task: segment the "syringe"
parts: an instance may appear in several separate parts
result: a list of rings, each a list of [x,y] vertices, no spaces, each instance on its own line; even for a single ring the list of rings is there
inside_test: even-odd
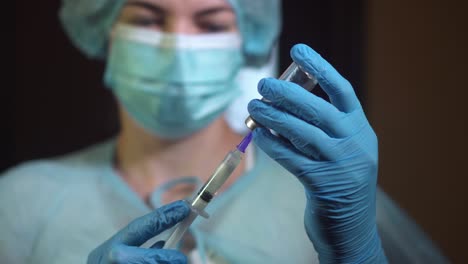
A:
[[[191,209],[189,216],[179,223],[164,244],[164,248],[168,249],[175,248],[185,233],[198,215],[208,218],[208,214],[204,210],[208,204],[216,194],[221,187],[240,163],[247,147],[252,139],[252,134],[250,131],[247,135],[235,149],[229,152],[218,166],[212,175],[204,185],[200,189],[191,201],[186,201],[189,205]]]
[[[209,179],[197,193],[191,201],[187,201],[191,209],[190,215],[177,225],[164,245],[165,249],[175,248],[185,233],[198,215],[208,218],[208,214],[204,210],[216,193],[240,163],[246,149],[252,138],[252,132],[247,134],[247,135],[236,148],[228,153]],[[292,82],[297,84],[310,91],[314,88],[317,83],[316,78],[302,69],[294,61],[283,73],[278,79]],[[244,121],[248,128],[252,131],[258,126],[250,116]],[[268,100],[262,98],[263,102]]]

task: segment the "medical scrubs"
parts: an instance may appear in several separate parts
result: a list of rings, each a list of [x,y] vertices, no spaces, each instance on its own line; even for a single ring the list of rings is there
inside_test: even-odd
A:
[[[3,263],[85,263],[90,252],[134,219],[145,214],[158,207],[160,189],[155,191],[148,204],[138,197],[113,169],[112,163],[115,141],[111,140],[59,158],[27,162],[5,172],[0,178],[0,255]],[[213,199],[208,207],[209,219],[198,218],[189,231],[196,242],[196,248],[202,259],[214,263],[318,263],[317,255],[304,229],[303,216],[305,204],[305,195],[302,185],[289,173],[260,150],[254,149],[255,165],[225,191]],[[423,233],[380,189],[377,199],[379,230],[387,256],[399,263],[442,263],[446,262],[437,249]],[[166,239],[168,231],[154,239]]]

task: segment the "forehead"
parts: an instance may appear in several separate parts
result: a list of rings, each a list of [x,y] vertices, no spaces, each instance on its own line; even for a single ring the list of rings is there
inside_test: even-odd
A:
[[[231,9],[231,6],[227,0],[127,0],[127,4],[130,3],[144,3],[150,5],[156,6],[168,12],[181,13],[189,13],[196,12],[202,10],[221,7]]]

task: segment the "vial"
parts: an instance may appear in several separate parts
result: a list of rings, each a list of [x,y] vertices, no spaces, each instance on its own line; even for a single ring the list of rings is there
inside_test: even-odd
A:
[[[310,91],[316,86],[317,82],[316,78],[311,74],[305,71],[298,65],[293,61],[289,66],[281,75],[278,79],[292,82],[299,85],[308,91]],[[253,131],[258,125],[253,118],[250,116],[246,118],[245,123],[248,128]],[[260,100],[267,102],[269,101],[263,98]]]

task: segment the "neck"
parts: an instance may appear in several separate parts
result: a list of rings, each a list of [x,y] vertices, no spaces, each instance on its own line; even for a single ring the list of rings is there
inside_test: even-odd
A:
[[[121,113],[122,128],[117,140],[116,159],[116,169],[119,174],[141,198],[147,201],[151,193],[160,185],[170,180],[185,176],[197,176],[204,182],[209,178],[216,167],[228,151],[232,150],[243,138],[229,128],[222,116],[201,131],[182,139],[170,140],[160,138],[146,131],[135,123],[123,109]],[[193,187],[171,190],[163,198],[163,202],[169,202],[186,197],[193,191]],[[222,189],[229,187],[235,179],[241,175],[245,167],[245,160],[226,182]]]

